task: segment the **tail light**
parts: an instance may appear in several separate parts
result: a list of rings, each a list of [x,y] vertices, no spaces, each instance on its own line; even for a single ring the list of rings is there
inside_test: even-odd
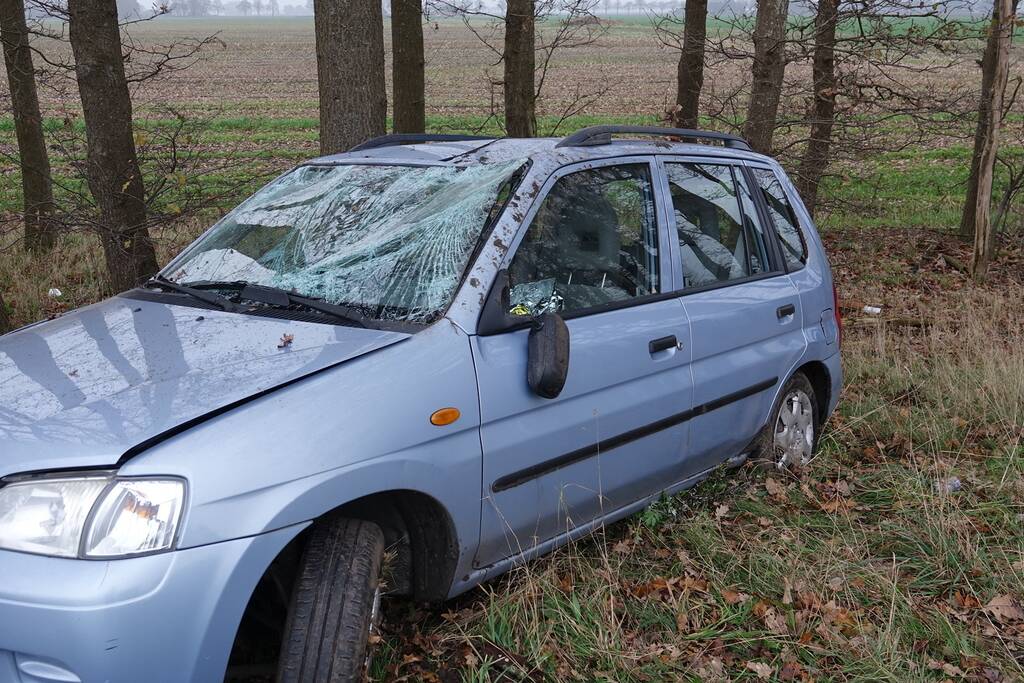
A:
[[[842,343],[843,330],[842,317],[838,293],[835,283],[833,283],[833,295],[834,305],[833,309],[837,330],[838,343],[841,347]]]

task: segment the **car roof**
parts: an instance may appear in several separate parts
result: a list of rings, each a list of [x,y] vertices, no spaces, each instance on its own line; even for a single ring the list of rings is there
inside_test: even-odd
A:
[[[520,159],[548,160],[563,164],[622,156],[666,154],[752,160],[768,160],[764,156],[738,146],[724,146],[663,139],[643,139],[629,138],[611,139],[605,142],[576,145],[564,143],[569,138],[485,138],[413,141],[405,142],[403,138],[420,136],[386,136],[371,141],[348,152],[324,156],[308,161],[306,165],[352,164],[356,163],[446,165],[470,166],[479,164],[498,163]],[[394,138],[393,142],[385,138]]]

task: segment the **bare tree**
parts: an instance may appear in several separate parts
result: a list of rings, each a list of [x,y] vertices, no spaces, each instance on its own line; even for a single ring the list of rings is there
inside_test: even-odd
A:
[[[504,46],[504,79],[503,84],[506,131],[510,137],[533,137],[536,133],[535,101],[536,97],[535,66],[535,15],[536,9],[534,0],[508,0],[506,8]]]
[[[974,243],[972,255],[971,272],[974,279],[980,281],[985,278],[994,252],[995,242],[991,215],[992,189],[995,163],[998,150],[1000,127],[1003,116],[1003,104],[1009,73],[1009,54],[1015,10],[1013,0],[995,0],[984,62],[983,88],[979,108],[979,118],[971,169],[977,168],[977,173],[972,173],[971,183],[961,225],[974,223]]]
[[[421,0],[391,0],[391,28],[392,38],[393,128],[395,133],[422,133],[425,129],[425,95],[423,17]]]
[[[753,36],[754,54],[752,69],[753,78],[744,131],[744,136],[755,151],[766,154],[771,152],[772,142],[784,80],[786,24],[789,5],[788,0],[757,0],[757,12]]]
[[[9,315],[1,292],[0,295],[0,336],[11,330],[11,325]]]
[[[819,184],[828,165],[832,134],[835,118],[837,90],[835,67],[836,30],[838,15],[838,0],[819,0],[815,21],[815,44],[812,64],[813,102],[811,109],[809,138],[797,174],[797,186],[808,211],[813,215],[816,207]]]
[[[342,152],[369,138],[385,133],[387,106],[384,72],[383,12],[380,0],[314,0],[314,15],[320,106],[320,147],[323,154]]]
[[[707,13],[708,9],[707,0],[686,0],[682,43],[677,73],[677,105],[673,118],[675,126],[695,129],[699,127],[699,102],[703,84]]]
[[[960,225],[960,235],[965,240],[972,240],[976,232],[975,219],[976,213],[968,208],[976,205],[980,170],[979,165],[981,158],[977,152],[983,145],[988,132],[989,113],[988,108],[992,100],[992,93],[995,86],[993,80],[996,74],[995,67],[997,41],[992,39],[997,36],[994,22],[990,27],[990,31],[981,65],[982,77],[978,116],[974,139],[975,152],[972,156],[971,168],[967,186],[967,195]],[[1012,15],[1016,14],[1018,2],[1014,0],[1012,4]],[[997,21],[996,11],[999,6],[994,4],[992,22]],[[1005,83],[1002,88],[1005,92]]]
[[[75,61],[75,69],[81,101],[87,141],[87,173],[89,187],[100,213],[100,233],[106,261],[109,288],[114,292],[129,288],[157,271],[155,249],[146,224],[144,185],[133,136],[132,106],[121,49],[122,45],[115,0],[68,0],[69,37]]]
[[[511,136],[535,135],[537,131],[536,118],[537,103],[542,101],[554,57],[564,50],[593,45],[607,28],[593,12],[598,0],[514,0],[506,5],[505,15],[493,14],[478,0],[429,0],[431,6],[444,15],[461,17],[467,30],[496,58],[492,66],[503,65],[502,78],[488,77],[491,93],[491,113],[478,130],[482,130],[490,121],[501,118],[500,101],[505,98],[506,132]],[[578,84],[560,108],[559,117],[545,133],[552,134],[568,119],[579,114],[608,91],[612,84],[606,83],[597,89],[584,91]],[[510,81],[515,89],[513,109],[519,109],[519,123],[509,123],[509,93]],[[530,36],[526,37],[522,26],[507,27],[510,16],[516,22],[527,23]],[[511,66],[508,57],[510,36],[516,36]],[[523,72],[524,65],[528,67],[520,81],[516,75],[509,81],[510,69],[517,74]],[[530,9],[533,13],[532,20],[525,15]],[[513,125],[520,125],[518,132],[513,132]],[[496,94],[498,89],[503,90],[503,97]],[[529,78],[532,88],[524,84]]]
[[[24,4],[22,0],[0,0],[0,40],[2,44],[11,98],[11,104],[19,153],[24,207],[24,231],[26,247],[31,250],[48,250],[53,246],[55,239],[55,225],[50,219],[53,209],[53,200],[50,165],[44,135]]]

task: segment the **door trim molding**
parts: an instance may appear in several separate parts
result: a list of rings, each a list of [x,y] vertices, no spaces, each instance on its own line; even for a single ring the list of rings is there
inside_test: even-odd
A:
[[[604,439],[545,461],[503,476],[494,481],[491,487],[492,492],[497,493],[513,488],[556,470],[645,437],[756,394],[775,386],[778,382],[778,376],[725,395],[706,403],[701,404],[690,409]]]

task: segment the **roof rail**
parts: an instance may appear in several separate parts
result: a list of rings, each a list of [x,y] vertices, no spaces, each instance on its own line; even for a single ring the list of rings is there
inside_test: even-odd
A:
[[[453,134],[402,134],[389,134],[372,138],[352,147],[349,152],[363,151],[382,147],[433,142],[448,142],[493,140],[494,136],[484,136]]]
[[[613,135],[620,134],[646,135],[688,138],[698,140],[706,140],[721,141],[724,147],[750,151],[750,145],[742,138],[731,134],[711,131],[651,126],[609,125],[597,125],[581,129],[567,136],[557,143],[556,147],[595,146],[611,144]]]

